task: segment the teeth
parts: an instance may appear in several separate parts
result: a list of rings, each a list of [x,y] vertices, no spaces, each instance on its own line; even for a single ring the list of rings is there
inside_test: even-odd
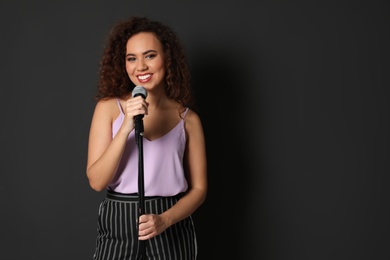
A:
[[[148,75],[138,76],[139,79],[144,80],[150,77],[151,76],[149,73]]]

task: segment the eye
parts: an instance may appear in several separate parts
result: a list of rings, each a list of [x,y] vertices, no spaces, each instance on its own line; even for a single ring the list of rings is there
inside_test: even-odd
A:
[[[127,60],[129,62],[134,62],[136,59],[133,57],[128,57]]]
[[[155,54],[150,54],[145,56],[147,60],[148,59],[152,59],[158,55]]]

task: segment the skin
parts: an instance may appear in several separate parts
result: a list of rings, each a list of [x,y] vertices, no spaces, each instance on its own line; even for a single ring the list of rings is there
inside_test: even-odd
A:
[[[136,85],[141,85],[146,89],[148,94],[146,100],[139,96],[132,98],[130,92],[127,98],[121,100],[121,105],[125,115],[124,121],[116,136],[112,139],[112,124],[119,115],[119,111],[115,99],[101,100],[97,103],[92,119],[89,138],[87,166],[87,175],[91,188],[97,191],[105,190],[114,176],[124,150],[128,136],[134,128],[134,116],[144,113],[144,137],[150,140],[156,139],[164,135],[177,125],[181,119],[178,112],[180,104],[168,98],[165,91],[164,79],[165,75],[164,55],[161,44],[153,33],[141,32],[131,37],[126,44],[126,71],[131,81]],[[200,118],[194,111],[189,110],[185,118],[185,129],[187,138],[186,151],[184,157],[184,166],[189,188],[185,195],[172,207],[161,214],[145,214],[139,217],[139,240],[147,240],[160,234],[170,226],[189,216],[204,202],[207,191],[206,153],[204,133]]]

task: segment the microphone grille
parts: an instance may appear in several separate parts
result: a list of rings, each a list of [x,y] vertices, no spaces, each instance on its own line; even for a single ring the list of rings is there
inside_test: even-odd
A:
[[[132,93],[132,97],[138,96],[139,95],[143,95],[145,99],[147,97],[147,93],[146,89],[142,86],[137,86],[133,89]]]

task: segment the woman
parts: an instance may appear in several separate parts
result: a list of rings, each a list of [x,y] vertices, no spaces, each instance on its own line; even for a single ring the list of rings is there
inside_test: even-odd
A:
[[[191,216],[204,201],[207,193],[207,172],[205,140],[201,121],[197,113],[191,109],[192,99],[189,82],[190,76],[183,49],[175,33],[164,24],[141,17],[133,17],[114,26],[111,32],[101,60],[100,76],[96,98],[97,102],[91,123],[88,148],[87,175],[91,187],[97,191],[106,190],[107,195],[99,207],[98,230],[94,259],[181,259],[196,259],[197,249],[195,230]],[[145,214],[138,216],[138,170],[139,152],[134,133],[134,117],[138,115],[143,115],[143,160],[145,207]],[[143,86],[147,93],[145,100],[142,95],[132,97],[132,91],[137,86]],[[139,247],[141,241],[146,246],[143,254]]]

